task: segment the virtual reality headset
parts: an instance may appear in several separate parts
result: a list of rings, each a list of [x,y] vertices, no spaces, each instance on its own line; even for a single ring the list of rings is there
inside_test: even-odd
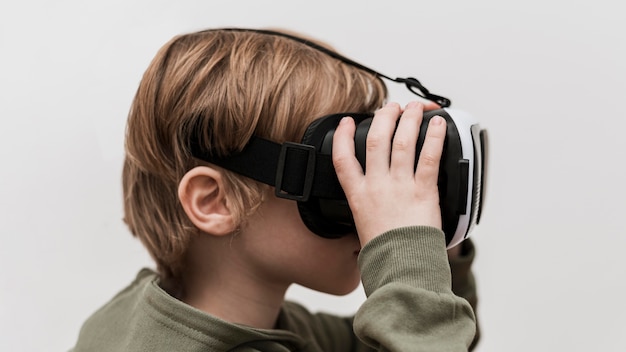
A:
[[[190,141],[193,156],[274,187],[276,196],[295,201],[304,224],[314,233],[325,238],[337,238],[356,232],[350,208],[336,175],[331,158],[333,134],[341,119],[348,115],[356,121],[355,146],[356,157],[365,171],[366,137],[374,114],[344,112],[321,117],[309,124],[300,143],[288,142],[280,144],[254,135],[242,150],[227,156],[217,157],[201,147],[197,140]],[[447,121],[447,133],[441,158],[438,183],[443,230],[448,248],[455,246],[468,237],[474,226],[480,222],[485,195],[488,142],[488,134],[469,113],[449,108],[451,101],[444,97],[432,94],[415,78],[390,78],[305,39],[274,31],[228,28],[224,31],[249,31],[289,38],[323,52],[345,63],[392,81],[406,84],[409,90],[422,98],[436,102],[443,108],[425,112],[416,146],[416,162],[423,145],[429,120],[438,114]]]

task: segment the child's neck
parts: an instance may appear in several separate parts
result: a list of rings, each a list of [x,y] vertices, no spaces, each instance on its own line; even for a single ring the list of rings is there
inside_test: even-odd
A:
[[[257,276],[235,257],[230,256],[221,251],[211,251],[212,253],[203,252],[202,260],[197,260],[199,256],[192,260],[181,281],[180,294],[180,300],[198,309],[228,322],[240,324],[257,328],[270,329],[274,328],[283,303],[288,284],[269,284],[267,279]],[[213,259],[207,261],[207,257]]]

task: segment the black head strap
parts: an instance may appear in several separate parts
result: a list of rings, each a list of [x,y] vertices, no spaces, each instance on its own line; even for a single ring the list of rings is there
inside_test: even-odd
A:
[[[275,193],[279,197],[306,202],[310,197],[335,198],[341,197],[343,192],[336,178],[330,155],[320,154],[314,146],[304,144],[287,142],[280,144],[259,137],[253,136],[242,151],[223,157],[217,157],[208,152],[195,141],[191,143],[191,151],[193,156],[268,185],[275,187]]]
[[[280,32],[268,30],[264,30],[240,28],[224,28],[220,29],[212,29],[207,31],[229,31],[252,32],[284,37],[298,42],[315,49],[343,62],[344,63],[352,66],[382,78],[395,82],[405,84],[409,91],[423,98],[434,102],[442,107],[449,107],[451,104],[451,100],[442,96],[430,93],[428,89],[421,84],[417,79],[412,77],[402,78],[392,78],[356,62],[325,47],[303,38]]]
[[[347,113],[341,113],[327,116],[313,122],[307,129],[304,136],[309,135],[311,140],[305,138],[301,143],[286,142],[281,144],[253,135],[243,150],[222,157],[214,155],[201,146],[197,139],[191,139],[190,144],[191,153],[194,157],[206,161],[255,180],[274,187],[276,196],[283,198],[306,202],[312,197],[332,199],[339,199],[345,196],[336,175],[330,152],[321,153],[322,138],[314,133],[320,120],[328,121],[335,126],[343,116],[350,116],[357,121],[372,117],[372,114]],[[194,133],[195,137],[202,133]]]

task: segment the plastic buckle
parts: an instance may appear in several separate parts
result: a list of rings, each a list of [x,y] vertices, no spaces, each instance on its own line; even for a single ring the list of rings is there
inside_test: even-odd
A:
[[[314,146],[289,142],[286,142],[282,144],[277,167],[275,183],[275,195],[278,197],[293,200],[305,202],[309,199],[311,192],[315,170],[316,154],[316,150]],[[285,164],[287,155],[289,149],[294,149],[301,150],[307,153],[307,163],[305,173],[304,186],[303,184],[302,194],[291,194],[282,190],[284,175]]]

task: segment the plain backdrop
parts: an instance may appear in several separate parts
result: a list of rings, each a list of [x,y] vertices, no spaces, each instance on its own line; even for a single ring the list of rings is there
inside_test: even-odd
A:
[[[475,266],[480,296],[479,314],[483,336],[478,351],[624,351],[626,328],[626,233],[624,223],[626,207],[625,167],[626,23],[618,1],[537,1],[510,2],[491,0],[461,1],[146,1],[53,1],[3,1],[0,7],[0,351],[65,351],[74,345],[80,326],[89,315],[131,281],[141,267],[153,265],[142,247],[122,224],[121,173],[125,119],[140,78],[158,48],[176,34],[207,28],[227,26],[289,28],[324,40],[349,57],[391,76],[416,76],[433,92],[452,98],[454,107],[470,112],[490,131],[491,145],[488,192],[483,221],[472,234],[478,249]],[[345,297],[331,297],[295,287],[288,295],[313,309],[345,314],[353,313],[365,297],[360,290]],[[404,104],[411,98],[403,88],[391,86],[392,99]]]

